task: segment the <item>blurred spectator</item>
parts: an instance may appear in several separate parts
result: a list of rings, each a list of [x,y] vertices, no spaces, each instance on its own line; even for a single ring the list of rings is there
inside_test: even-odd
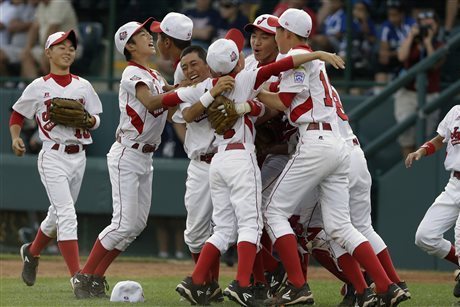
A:
[[[422,59],[433,54],[436,49],[440,48],[443,44],[437,39],[439,28],[439,21],[437,15],[432,11],[424,11],[419,14],[417,18],[417,23],[413,25],[407,37],[398,50],[398,59],[404,63],[404,67],[408,69],[415,65]],[[395,94],[395,116],[397,123],[401,122],[409,116],[417,112],[418,108],[418,103],[415,79]],[[427,79],[426,89],[427,93],[426,100],[428,103],[438,97],[440,90],[440,69],[444,61],[442,60],[427,71]],[[411,152],[415,151],[415,128],[412,127],[399,136],[398,140],[402,148],[402,153],[404,158]],[[427,119],[426,129],[427,133],[434,131],[437,123],[439,112],[433,112]]]
[[[4,76],[13,75],[16,73],[11,70],[12,66],[20,66],[20,55],[27,42],[27,33],[33,22],[36,7],[40,0],[30,0],[26,1],[22,0],[12,0],[10,6],[13,7],[14,14],[9,23],[1,32],[7,31],[8,37],[8,41],[4,41],[0,36],[0,75]],[[3,14],[0,14],[0,19],[4,19],[6,11],[1,8],[2,5],[9,2],[3,2],[0,5],[0,10]],[[18,70],[16,74],[20,74]]]
[[[289,8],[303,9],[303,10],[309,14],[312,20],[312,29],[309,37],[311,38],[315,35],[317,26],[317,20],[316,13],[308,6],[309,2],[308,0],[288,0],[286,1],[280,1],[276,6],[272,14],[278,17],[285,11]]]
[[[375,81],[379,83],[385,83],[389,81],[393,75],[397,75],[402,68],[402,64],[398,59],[398,55],[397,51],[409,33],[412,26],[416,21],[410,17],[405,15],[405,12],[401,2],[398,0],[389,0],[387,3],[387,20],[382,25],[379,48],[377,72],[375,76]]]
[[[250,37],[243,31],[244,27],[249,21],[247,17],[242,14],[239,8],[241,1],[239,0],[219,0],[219,9],[220,17],[218,25],[216,28],[216,34],[213,40],[219,39],[224,37],[230,28],[234,28],[238,29],[245,34],[247,39]]]
[[[245,1],[241,1],[240,8],[241,13],[248,18],[248,20],[252,22],[259,14],[258,13],[260,9],[260,0],[247,0]]]
[[[446,0],[446,10],[445,25],[444,27],[446,36],[449,36],[450,32],[452,29],[455,23],[459,8],[459,0]]]
[[[352,70],[355,76],[368,77],[373,75],[373,69],[371,63],[375,50],[374,48],[376,40],[376,31],[375,26],[369,15],[369,10],[370,0],[360,0],[355,2],[353,9],[353,20],[351,32],[352,38],[351,58]],[[345,59],[346,54],[347,44],[346,38],[343,38],[340,47],[339,55]]]
[[[158,244],[158,258],[170,258],[170,250],[172,250],[175,258],[180,259],[184,259],[185,257],[184,251],[185,245],[183,235],[185,228],[185,219],[182,217],[157,217],[154,219],[154,223],[156,226],[156,232]],[[173,242],[173,246],[169,246],[169,242]]]
[[[192,44],[197,44],[206,48],[211,42],[211,40],[215,33],[215,29],[219,22],[219,13],[211,7],[212,0],[195,0],[196,5],[195,8],[190,9],[184,12],[193,22]]]
[[[78,23],[75,11],[70,1],[66,0],[41,0],[36,10],[35,20],[30,27],[26,45],[21,55],[22,64],[21,71],[21,77],[32,79],[37,77],[41,74],[47,74],[49,71],[49,62],[44,53],[43,47],[48,36],[53,33],[60,31],[66,31],[73,29],[79,37],[78,28]],[[76,59],[80,58],[83,50],[80,43],[76,50]]]
[[[323,50],[331,52],[338,52],[343,37],[345,32],[346,21],[346,17],[344,9],[344,0],[330,0],[328,6],[330,11],[321,27],[320,34],[316,34],[312,39],[312,43],[313,49]]]

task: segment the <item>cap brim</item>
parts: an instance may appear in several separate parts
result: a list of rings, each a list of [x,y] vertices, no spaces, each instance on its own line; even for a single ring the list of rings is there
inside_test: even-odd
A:
[[[277,17],[269,17],[267,21],[268,25],[274,27],[281,27],[281,25],[280,25]]]
[[[254,29],[258,29],[266,33],[270,34],[274,34],[276,33],[266,28],[252,24],[247,24],[244,28],[245,31],[249,33],[253,33],[254,31]]]
[[[245,39],[242,33],[238,29],[234,28],[231,28],[227,33],[225,37],[225,39],[227,39],[231,40],[235,43],[237,47],[240,52],[242,51],[245,43]]]
[[[53,46],[62,42],[67,39],[71,41],[75,49],[77,48],[77,38],[76,34],[74,30],[70,30],[66,32],[65,33],[65,34],[51,44],[49,47]]]
[[[150,29],[151,32],[159,33],[163,32],[160,27],[161,23],[162,22],[157,21],[153,21],[151,24]]]
[[[133,34],[138,32],[140,29],[144,28],[148,31],[151,31],[151,25],[155,22],[156,22],[154,18],[152,17],[150,17],[140,25]]]

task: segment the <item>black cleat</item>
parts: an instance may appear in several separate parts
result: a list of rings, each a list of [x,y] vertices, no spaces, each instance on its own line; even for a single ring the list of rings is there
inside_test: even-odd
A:
[[[285,270],[284,267],[280,261],[278,265],[274,272],[267,272],[265,273],[265,277],[270,289],[270,296],[274,296],[281,287],[286,281],[287,279],[287,275]]]
[[[91,280],[92,277],[90,275],[84,274],[77,272],[70,280],[74,293],[77,299],[83,299],[90,298]]]
[[[287,282],[284,287],[277,293],[275,297],[265,300],[264,303],[265,306],[275,306],[292,305],[299,304],[310,305],[314,304],[313,295],[307,283],[305,283],[302,287],[298,288],[288,282]]]
[[[186,299],[193,305],[198,305],[205,306],[209,305],[210,287],[206,285],[198,285],[194,284],[192,278],[189,276],[184,279],[181,283],[176,286],[176,290],[180,295]]]
[[[36,280],[36,277],[38,269],[39,261],[39,257],[35,257],[30,253],[29,248],[31,244],[32,243],[27,243],[23,245],[22,245],[20,249],[20,253],[23,263],[22,278],[24,282],[27,286],[33,286]]]
[[[356,301],[355,290],[352,284],[344,284],[342,290],[344,295],[343,300],[339,303],[338,307],[353,307],[356,305]]]
[[[453,290],[453,295],[458,298],[459,296],[460,298],[460,271],[458,268],[455,272],[455,278],[456,284]]]
[[[379,306],[391,307],[396,306],[400,303],[410,298],[406,296],[406,295],[404,291],[394,283],[393,283],[388,286],[387,292],[380,294],[376,295],[378,296]]]
[[[255,297],[252,286],[244,287],[239,286],[239,282],[235,280],[233,280],[228,287],[224,290],[223,295],[228,297],[231,300],[237,303],[242,306],[256,306]]]
[[[356,294],[356,302],[359,307],[373,307],[377,306],[378,302],[378,300],[377,296],[370,287],[367,288],[363,290],[365,291],[361,294]]]
[[[90,293],[91,297],[107,298],[109,297],[106,293],[109,289],[109,285],[105,277],[101,277],[94,275],[91,277],[90,284]]]
[[[400,281],[400,282],[396,284],[405,292],[407,298],[408,296],[409,300],[411,298],[411,294],[407,285],[405,281]]]
[[[211,302],[215,302],[219,303],[224,301],[224,297],[221,289],[217,281],[215,281],[215,280],[211,282],[209,286],[210,295],[209,300]]]

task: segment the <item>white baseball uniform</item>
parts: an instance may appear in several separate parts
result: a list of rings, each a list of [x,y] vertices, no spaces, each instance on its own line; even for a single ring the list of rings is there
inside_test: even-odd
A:
[[[159,73],[130,61],[122,76],[119,93],[120,121],[116,133],[116,141],[112,146],[107,156],[107,160],[112,188],[113,208],[112,222],[99,235],[99,239],[104,248],[108,250],[116,249],[124,251],[129,245],[145,228],[151,204],[153,169],[152,162],[153,152],[159,145],[161,141],[161,136],[166,122],[167,112],[162,108],[150,113],[136,97],[136,85],[141,82],[148,86],[153,95],[161,94],[164,81]]]
[[[444,138],[444,142],[448,145],[446,149],[447,153],[444,165],[446,170],[451,172],[451,176],[444,190],[435,200],[426,213],[417,230],[415,240],[416,244],[430,255],[434,255],[441,258],[445,258],[448,254],[451,248],[451,243],[443,238],[443,234],[451,228],[456,222],[455,231],[455,239],[456,255],[460,256],[460,223],[459,219],[460,207],[460,111],[460,105],[455,105],[448,113],[438,126],[437,133]]]
[[[318,59],[304,64],[295,69],[282,73],[280,87],[280,93],[292,93],[296,94],[285,112],[291,123],[299,129],[299,143],[295,152],[292,156],[275,185],[269,200],[265,214],[267,230],[273,242],[285,235],[294,233],[287,219],[295,212],[298,203],[302,203],[313,192],[315,188],[319,187],[320,199],[325,231],[351,254],[357,246],[366,241],[365,237],[354,228],[351,223],[348,202],[348,172],[350,160],[345,143],[339,133],[335,106],[331,94],[331,90],[324,63]],[[310,48],[301,46],[290,50],[289,55],[310,52]]]
[[[88,81],[75,75],[57,76],[51,74],[37,79],[26,87],[22,95],[14,105],[13,110],[30,119],[35,118],[39,128],[39,137],[44,143],[38,157],[38,168],[42,182],[45,187],[51,204],[48,210],[47,216],[40,225],[42,231],[47,237],[55,238],[59,241],[77,240],[77,220],[74,206],[80,190],[86,164],[85,147],[93,142],[89,131],[55,124],[49,120],[49,109],[52,97],[62,97],[80,100],[88,112],[92,115],[102,114],[102,105],[98,96]],[[61,83],[63,78],[69,78],[70,83]]]
[[[212,143],[214,139],[214,133],[207,118],[207,113],[203,114],[190,123],[186,124],[187,129],[185,134],[184,149],[190,160],[189,166],[187,170],[186,192],[185,193],[184,202],[187,213],[186,228],[184,232],[184,239],[189,248],[192,253],[200,253],[203,246],[211,234],[212,229],[211,225],[212,211],[213,211],[209,184],[209,173],[210,163],[215,151],[215,149]],[[182,115],[182,111],[190,107],[195,103],[200,101],[196,100],[195,102],[184,102],[179,105],[179,108],[173,116],[173,120],[178,123],[185,123]]]

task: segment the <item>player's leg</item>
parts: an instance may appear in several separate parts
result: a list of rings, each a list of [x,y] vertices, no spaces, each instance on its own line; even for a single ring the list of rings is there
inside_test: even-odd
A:
[[[454,195],[451,191],[455,191],[456,178],[450,178],[444,191],[437,197],[432,205],[427,211],[423,219],[419,225],[415,237],[415,244],[430,255],[434,255],[440,258],[444,258],[458,266],[458,259],[455,255],[455,248],[452,243],[443,238],[444,233],[448,231],[455,223],[459,214],[460,210],[453,196]]]

